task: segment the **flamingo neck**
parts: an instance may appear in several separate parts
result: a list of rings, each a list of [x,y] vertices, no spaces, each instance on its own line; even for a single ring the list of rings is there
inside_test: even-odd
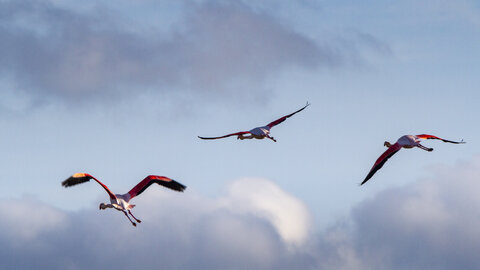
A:
[[[116,208],[114,209],[120,210],[121,208],[121,206],[117,204],[109,204],[101,203],[99,207],[102,211],[103,210],[107,208]]]
[[[99,207],[102,211],[103,210],[107,208],[112,208],[113,207],[112,204],[109,204],[101,203]]]

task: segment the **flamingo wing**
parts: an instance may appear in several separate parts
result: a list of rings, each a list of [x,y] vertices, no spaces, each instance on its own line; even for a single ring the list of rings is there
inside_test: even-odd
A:
[[[440,140],[444,142],[452,143],[457,144],[461,144],[466,143],[463,140],[459,142],[447,140],[431,135],[425,134],[419,134],[421,135],[416,135],[417,138],[424,139],[435,139]]]
[[[69,177],[69,178],[62,182],[62,186],[66,187],[70,187],[79,184],[90,181],[92,179],[94,180],[102,186],[106,191],[109,195],[111,199],[115,199],[116,197],[113,192],[110,191],[107,186],[91,175],[86,173],[75,173],[75,174]]]
[[[271,128],[283,122],[288,118],[299,112],[303,110],[310,105],[307,101],[307,104],[302,108],[292,113],[282,117],[272,122],[267,125],[270,129]]]
[[[368,181],[378,170],[382,168],[386,161],[402,148],[398,143],[395,143],[388,148],[376,161],[372,168],[366,177],[360,185],[362,185]]]
[[[230,134],[218,137],[204,137],[198,136],[200,139],[207,140],[219,139],[228,137],[238,135],[246,134],[250,134],[250,132],[248,131],[244,131],[240,132],[232,133]]]
[[[168,188],[176,191],[183,192],[186,188],[186,186],[172,179],[163,176],[149,175],[130,190],[128,193],[130,196],[130,200],[134,197],[139,195],[151,185],[154,183],[161,185]]]

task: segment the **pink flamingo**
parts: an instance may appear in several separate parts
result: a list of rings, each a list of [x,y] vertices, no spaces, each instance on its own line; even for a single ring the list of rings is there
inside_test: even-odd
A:
[[[103,187],[110,197],[110,204],[101,203],[98,209],[103,210],[107,208],[114,208],[119,211],[122,211],[132,224],[135,227],[136,223],[132,221],[128,215],[129,213],[134,218],[136,222],[141,223],[139,219],[135,218],[130,210],[136,205],[128,204],[130,200],[139,195],[152,184],[155,183],[176,191],[183,192],[187,187],[167,177],[162,176],[150,175],[141,181],[126,194],[115,194],[110,191],[107,186],[91,175],[86,173],[76,173],[61,183],[63,187],[68,187],[87,182],[93,179]]]
[[[205,137],[197,136],[201,139],[208,140],[219,139],[228,137],[233,136],[237,136],[237,139],[243,140],[244,139],[261,139],[268,138],[276,142],[274,138],[269,135],[270,133],[270,129],[286,120],[286,119],[303,110],[308,106],[310,105],[307,101],[307,104],[302,108],[288,115],[282,117],[270,123],[265,126],[259,127],[257,127],[249,131],[244,131],[233,133],[218,137]],[[244,136],[244,134],[251,134],[248,136]]]
[[[436,139],[445,142],[457,144],[461,144],[465,143],[463,140],[459,142],[452,141],[443,139],[432,135],[424,134],[419,135],[405,135],[399,138],[396,143],[392,145],[389,141],[385,141],[383,145],[389,148],[378,158],[370,171],[366,177],[360,185],[362,185],[365,183],[384,165],[386,161],[402,148],[411,148],[416,147],[430,152],[433,151],[433,148],[428,148],[420,144],[422,139]]]

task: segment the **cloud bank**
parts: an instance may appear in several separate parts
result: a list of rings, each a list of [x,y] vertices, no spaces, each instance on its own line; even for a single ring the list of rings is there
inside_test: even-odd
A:
[[[310,217],[304,205],[297,199],[283,191],[270,181],[263,179],[244,179],[233,182],[229,187],[225,196],[217,199],[211,199],[200,196],[165,192],[159,192],[155,187],[148,190],[140,197],[135,199],[137,206],[132,212],[144,221],[134,229],[122,213],[115,211],[99,211],[95,204],[90,211],[65,212],[36,201],[27,199],[3,200],[0,207],[4,216],[0,221],[0,242],[6,251],[0,255],[4,269],[30,269],[34,268],[49,269],[105,269],[109,268],[126,269],[133,267],[147,269],[254,269],[274,267],[278,269],[294,263],[288,256],[305,243],[307,234],[310,228]],[[255,194],[250,194],[253,188]]]
[[[271,269],[479,269],[480,233],[480,199],[478,195],[480,187],[480,156],[471,161],[459,163],[454,166],[431,167],[431,175],[410,185],[386,190],[359,204],[351,213],[324,231],[312,230],[310,214],[302,202],[266,179],[241,179],[230,184],[222,198],[213,199],[190,193],[180,194],[150,189],[135,201],[138,205],[134,212],[143,222],[134,229],[122,214],[115,211],[98,212],[93,204],[91,210],[66,212],[30,199],[1,200],[0,241],[3,248],[0,258],[5,269],[28,269],[37,268],[60,269],[111,268],[125,269],[133,267],[150,269]]]

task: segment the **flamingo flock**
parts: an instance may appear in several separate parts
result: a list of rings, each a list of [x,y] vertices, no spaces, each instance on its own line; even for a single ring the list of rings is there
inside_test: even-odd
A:
[[[186,189],[186,186],[170,178],[164,176],[150,175],[145,178],[136,185],[128,192],[124,194],[115,194],[105,185],[96,178],[87,173],[76,173],[61,183],[63,187],[68,187],[94,180],[106,191],[110,199],[110,203],[101,203],[98,209],[103,210],[109,208],[113,208],[124,213],[134,227],[142,221],[138,219],[131,213],[131,209],[136,206],[129,203],[131,199],[139,195],[154,183],[175,191],[182,192]],[[386,140],[383,145],[388,148],[376,161],[367,175],[360,185],[366,184],[378,170],[382,168],[385,163],[389,159],[402,148],[410,149],[416,147],[429,152],[433,151],[433,148],[428,148],[420,144],[421,141],[431,139],[440,140],[447,143],[460,144],[464,144],[464,141],[452,141],[431,135],[424,134],[418,135],[405,135],[399,138],[396,143],[392,144]],[[237,140],[252,139],[262,139],[267,138],[275,142],[277,140],[270,135],[271,128],[283,122],[288,118],[302,111],[310,105],[307,101],[305,106],[294,112],[277,119],[264,126],[254,128],[248,131],[241,131],[217,137],[205,137],[197,136],[203,140],[211,140],[225,138],[232,136],[237,136]],[[129,217],[132,217],[134,221]]]

